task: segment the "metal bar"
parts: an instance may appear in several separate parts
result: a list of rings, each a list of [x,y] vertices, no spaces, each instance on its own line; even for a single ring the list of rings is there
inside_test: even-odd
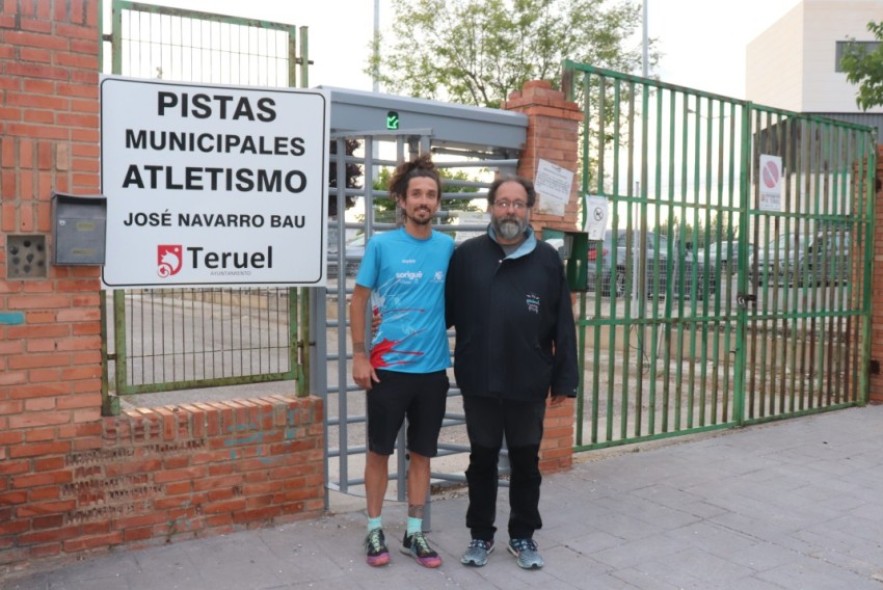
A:
[[[596,323],[593,330],[592,383],[591,418],[591,443],[597,443],[599,439],[600,406],[601,348],[600,344],[602,340],[601,325]],[[595,245],[595,254],[594,317],[601,317],[601,298],[603,291],[603,275],[603,254],[604,240]],[[602,124],[603,117],[597,117],[599,126],[597,134],[598,153],[596,157],[598,172],[595,178],[596,184],[594,192],[598,194],[603,194],[603,186],[604,180],[602,172],[604,170],[603,143],[600,139],[603,135]],[[583,154],[589,154],[590,144],[589,140],[590,132],[589,117],[591,102],[591,78],[590,74],[584,74],[584,78],[585,116],[585,127],[586,131],[583,135],[584,147]],[[598,85],[599,89],[598,96],[599,112],[603,112],[604,97],[600,78]],[[586,186],[589,186],[589,162],[590,158],[586,157],[583,162]],[[585,210],[585,197],[583,202]],[[616,255],[611,252],[612,257]]]
[[[299,79],[301,88],[309,88],[309,66],[311,63],[309,53],[309,27],[302,26],[298,28],[300,35],[300,56],[299,61],[295,61],[299,66]],[[289,82],[295,79],[292,71],[289,71]],[[288,37],[291,39],[295,37],[293,30]]]
[[[820,344],[826,341],[826,335],[824,314],[825,308],[823,301],[814,285],[808,284],[804,288],[808,290],[813,304],[814,311],[813,326],[817,328],[818,336],[813,339],[814,352],[813,356],[814,380],[818,407],[823,407],[827,405],[826,393],[824,385],[824,354],[827,347]],[[813,236],[817,235],[819,228],[818,220],[825,211],[825,206],[828,195],[828,183],[830,167],[830,141],[827,127],[821,127],[820,132],[822,137],[819,146],[822,165],[817,171],[815,202],[816,214],[812,220],[809,235]]]
[[[860,404],[866,404],[868,400],[869,388],[869,368],[871,336],[871,282],[873,274],[873,238],[876,234],[875,187],[874,179],[877,173],[877,151],[871,139],[871,132],[867,130],[864,134],[865,139],[862,143],[864,150],[859,152],[865,156],[858,158],[860,171],[866,162],[865,174],[860,175],[866,192],[866,199],[865,222],[863,226],[865,230],[862,293],[862,323],[860,331],[860,356],[856,372],[859,376]]]
[[[751,109],[742,107],[740,121],[740,145],[739,158],[740,162],[738,191],[739,207],[739,272],[737,276],[737,292],[742,297],[741,304],[737,306],[737,322],[735,332],[735,341],[736,355],[734,361],[733,400],[733,410],[732,419],[738,426],[744,423],[744,403],[746,356],[746,334],[748,319],[748,305],[752,303],[748,299],[748,271],[749,251],[746,236],[751,235],[752,223],[750,211],[752,194],[750,188],[750,172],[752,151],[751,146]],[[751,255],[756,251],[757,241],[755,232],[754,248]],[[756,268],[754,268],[755,277],[751,283],[756,283]],[[756,310],[756,304],[751,307]]]
[[[114,343],[114,371],[115,387],[117,394],[121,394],[128,393],[128,362],[126,337],[127,331],[125,296],[125,292],[121,290],[112,291],[113,299]]]
[[[575,445],[583,445],[584,437],[585,386],[585,380],[583,376],[578,383],[577,396],[575,404],[575,415],[576,419],[575,430]],[[586,353],[586,324],[582,321],[577,321],[578,358],[580,367],[585,367]],[[578,298],[579,302],[580,318],[584,318],[586,314],[586,294],[584,291],[579,293]],[[599,348],[594,346],[596,350]]]
[[[800,332],[799,327],[802,322],[793,319],[790,324],[791,328],[788,341],[791,345],[791,359],[789,365],[791,369],[791,376],[790,383],[784,376],[782,380],[782,388],[788,387],[789,391],[787,411],[791,412],[795,411],[798,405],[795,401],[798,397],[796,390],[797,379],[800,378],[800,373],[796,368],[796,355]],[[799,219],[802,215],[803,200],[800,196],[799,180],[795,179],[793,183],[794,195],[794,209]],[[791,297],[791,309],[797,309],[801,300],[799,290],[794,288]],[[798,152],[793,155],[796,164],[795,169],[798,176],[803,165]],[[791,174],[785,178],[786,188],[792,188]],[[786,157],[791,154],[786,153]],[[785,411],[784,407],[780,410]],[[801,401],[799,405],[803,406]]]
[[[690,135],[688,125],[684,123],[682,135],[680,188],[681,192],[679,202],[680,212],[677,230],[677,241],[670,239],[668,244],[669,258],[673,258],[675,262],[673,280],[667,282],[666,300],[672,298],[678,291],[683,289],[685,274],[684,264],[677,244],[683,244],[686,240],[688,186],[689,142]],[[677,333],[675,384],[674,429],[679,431],[682,427],[684,398],[684,367],[685,324],[679,322]],[[682,105],[682,121],[686,123],[690,110],[688,95],[684,95]],[[683,318],[685,314],[684,297],[678,297],[678,317]],[[689,399],[685,401],[689,404]]]
[[[672,306],[671,287],[672,279],[675,275],[675,259],[672,255],[675,216],[674,214],[676,165],[675,161],[676,149],[676,137],[675,122],[677,118],[676,103],[676,91],[670,90],[669,110],[670,126],[668,152],[672,157],[668,157],[668,175],[671,180],[668,184],[668,201],[671,205],[667,209],[668,214],[666,225],[666,265],[665,274],[667,278],[666,287],[664,318],[672,318]],[[664,355],[662,417],[661,433],[669,432],[671,407],[671,375],[672,337],[672,322],[667,322],[663,331]]]
[[[611,320],[615,320],[617,313],[616,301],[617,297],[616,288],[619,271],[618,250],[618,233],[620,213],[618,203],[614,198],[612,205],[613,215],[612,219],[610,277],[609,282],[610,314]],[[606,411],[605,440],[610,441],[613,436],[614,403],[615,395],[615,366],[611,361],[608,365],[608,377]],[[612,140],[613,160],[612,186],[614,195],[618,194],[617,187],[617,171],[619,144],[618,121],[619,103],[615,100],[618,92],[618,86],[614,86],[615,95],[613,107],[615,127]],[[602,102],[599,119],[604,120],[606,101],[606,79],[600,78],[599,98]],[[616,350],[616,331],[612,329],[609,332],[609,350]],[[599,131],[599,138],[604,136],[605,130],[603,126]],[[604,161],[603,151],[599,156],[599,161]],[[626,253],[630,244],[626,240]],[[627,289],[630,281],[626,281]]]
[[[657,405],[657,363],[660,332],[658,322],[660,309],[658,305],[653,305],[651,314],[653,322],[650,329],[649,384],[648,422],[647,429],[648,435],[654,435],[656,431]],[[655,196],[654,215],[657,220],[661,217],[662,170],[663,126],[663,92],[656,92],[655,109],[656,119],[654,129],[655,148],[654,161],[654,192]],[[660,272],[654,272],[651,289],[655,296],[659,291]],[[654,252],[659,252],[660,231],[654,231]],[[642,188],[645,196],[649,193],[647,176],[642,179]],[[654,269],[658,270],[659,261],[657,256]],[[645,164],[644,173],[649,173]],[[649,113],[649,105],[644,110]],[[640,427],[635,431],[640,434]],[[671,122],[668,130],[671,132]]]
[[[688,197],[686,205],[691,205],[693,221],[689,239],[689,244],[696,244],[698,240],[698,233],[700,221],[699,214],[699,199],[701,191],[702,130],[698,120],[694,126],[693,171],[693,188],[692,203]],[[696,406],[696,334],[697,324],[691,323],[689,332],[688,390],[687,427],[691,429],[694,425]],[[679,287],[681,301],[689,292],[690,298],[690,315],[694,317],[698,314],[696,307],[697,293],[696,287],[698,267],[693,259],[689,268],[688,284],[680,283]],[[686,238],[678,246],[678,260],[686,262],[687,248]],[[695,102],[697,115],[701,114],[701,100],[697,97]]]
[[[748,231],[742,231],[741,223],[748,220],[748,213],[741,201],[742,192],[737,190],[735,169],[738,153],[736,149],[737,128],[736,123],[736,104],[730,104],[728,176],[728,186],[727,201],[731,207],[735,207],[737,228],[732,230],[734,222],[731,216],[728,221],[734,236],[738,235],[739,239],[736,245],[737,255],[736,281],[745,281],[748,258]],[[737,366],[735,354],[739,352],[732,321],[727,321],[724,325],[724,394],[722,398],[721,417],[723,422],[727,422],[731,419],[730,410],[731,393],[735,388],[730,379],[731,370],[735,371]],[[738,284],[734,287],[732,279],[729,275],[732,263],[728,258],[725,318],[736,317],[736,331],[739,325],[739,309],[733,310],[732,303],[741,291]],[[740,118],[744,120],[744,109],[740,109]],[[740,173],[744,170],[740,166]]]
[[[634,305],[644,294],[644,283],[643,270],[646,262],[643,250],[644,244],[635,227],[635,214],[633,205],[630,201],[626,208],[626,260],[630,267],[626,272],[627,281],[630,285],[624,311],[625,328],[622,334],[622,374],[619,415],[619,438],[627,438],[628,434],[631,346],[631,316]],[[621,97],[621,83],[615,82],[614,98],[616,115],[615,119],[616,133],[620,129],[623,112],[618,106],[624,102],[627,138],[618,137],[619,144],[614,154],[614,192],[620,192],[619,185],[621,181],[619,159],[619,148],[624,145],[626,165],[625,172],[625,194],[633,195],[633,179],[635,140],[635,107],[634,103],[635,95],[634,82],[628,82],[625,101]]]

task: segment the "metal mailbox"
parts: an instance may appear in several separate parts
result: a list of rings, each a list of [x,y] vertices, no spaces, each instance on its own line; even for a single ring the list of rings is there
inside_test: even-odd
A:
[[[107,218],[106,198],[102,196],[80,196],[58,193],[52,193],[52,214],[54,237],[53,262],[57,265],[103,265],[105,261],[105,242]]]

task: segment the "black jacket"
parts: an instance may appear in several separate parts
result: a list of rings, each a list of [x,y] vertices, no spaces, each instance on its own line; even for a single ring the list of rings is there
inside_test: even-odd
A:
[[[519,249],[507,258],[502,248],[487,235],[469,239],[455,249],[449,267],[446,282],[446,310],[447,324],[456,328],[454,367],[456,382],[463,395],[487,396],[513,400],[536,401],[544,399],[550,392],[555,395],[576,396],[579,379],[572,303],[559,254],[550,245],[537,241],[532,233]]]

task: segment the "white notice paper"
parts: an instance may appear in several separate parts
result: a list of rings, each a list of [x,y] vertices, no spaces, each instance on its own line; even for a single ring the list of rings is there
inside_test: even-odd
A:
[[[586,195],[586,220],[584,230],[587,234],[588,240],[599,240],[603,239],[607,225],[609,206],[609,201],[606,197],[595,195]]]
[[[573,172],[548,161],[540,159],[538,165],[535,183],[535,189],[539,196],[538,211],[542,213],[563,216],[565,212],[565,207],[569,199],[574,176]]]

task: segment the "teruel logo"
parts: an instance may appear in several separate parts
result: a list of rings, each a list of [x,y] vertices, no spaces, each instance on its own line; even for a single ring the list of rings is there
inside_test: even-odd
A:
[[[159,277],[166,278],[177,274],[181,269],[183,265],[183,255],[182,257],[183,247],[179,244],[166,244],[157,246],[157,261],[158,265],[157,272]]]
[[[188,268],[197,271],[204,269],[218,271],[212,274],[242,274],[238,271],[249,271],[253,269],[273,269],[273,246],[267,246],[265,250],[253,252],[217,251],[208,250],[201,246],[185,246],[178,244],[157,245],[158,275],[162,278],[167,278],[177,274],[183,269],[185,257],[188,261]]]

